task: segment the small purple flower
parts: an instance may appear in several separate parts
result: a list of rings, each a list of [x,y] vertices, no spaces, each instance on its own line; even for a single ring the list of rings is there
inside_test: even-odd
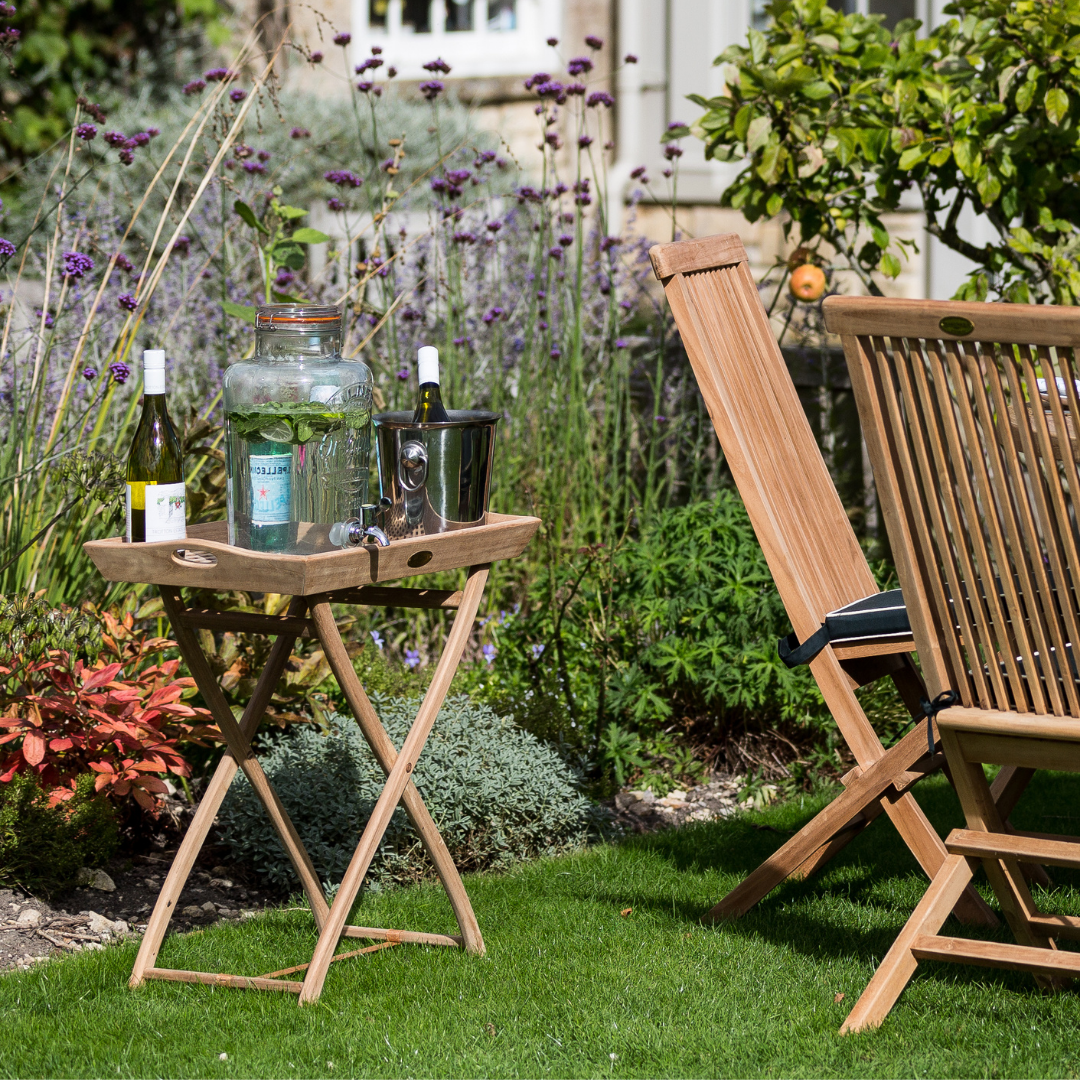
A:
[[[471,344],[471,339],[467,336],[461,336],[453,338],[453,344],[457,346],[466,346]]]
[[[545,650],[545,644],[535,644],[531,646],[532,658],[535,660],[539,658]]]
[[[422,319],[422,313],[416,309],[410,306],[406,306],[401,313],[402,320],[406,322],[416,322]]]
[[[420,654],[418,650],[406,648],[405,651],[405,665],[411,669],[415,669],[420,663]]]
[[[324,58],[322,51],[314,51],[310,53],[309,59],[312,64],[320,64]]]
[[[624,349],[628,347],[628,342],[622,338],[618,338],[615,342],[615,349]]]
[[[481,152],[474,161],[474,167],[478,169],[495,160],[497,156],[495,151],[488,150]]]
[[[595,107],[599,105],[603,105],[609,108],[615,104],[613,96],[605,91],[596,91],[587,97],[586,104],[589,107]]]
[[[600,244],[600,248],[603,253],[609,251],[616,246],[621,243],[621,238],[617,236],[609,236],[611,235],[602,237]]]
[[[488,643],[483,645],[481,651],[485,660],[489,665],[494,661],[497,651],[493,644]]]
[[[674,160],[682,156],[684,152],[682,148],[675,143],[669,143],[664,148],[664,157],[669,161]]]
[[[191,238],[185,235],[180,235],[175,240],[173,246],[173,250],[179,254],[183,258],[187,257],[190,250]]]
[[[381,651],[383,648],[385,642],[378,630],[371,630],[369,633],[377,648]]]
[[[134,134],[128,142],[133,145],[133,147],[140,147],[148,145],[151,140],[149,132],[144,131]],[[130,144],[128,148],[132,148]]]
[[[370,81],[361,81],[356,84],[357,91],[364,93],[370,92],[374,88],[374,83]]]
[[[422,66],[424,70],[434,73],[440,73],[446,75],[450,74],[451,68],[449,64],[441,57],[423,64]]]
[[[122,386],[130,375],[130,369],[126,363],[118,361],[109,365],[109,370],[114,381]]]
[[[624,63],[629,64],[638,64],[638,58],[635,54],[627,53],[624,58]]]
[[[82,253],[74,251],[63,252],[64,267],[63,274],[70,279],[79,279],[94,268],[95,264],[92,258]]]
[[[35,317],[44,319],[44,327],[47,329],[51,329],[54,325],[55,320],[51,312],[48,312],[38,308],[35,312]]]
[[[396,376],[399,380],[404,381],[408,380],[410,374],[408,368],[401,368],[396,372]]]
[[[530,90],[534,87],[549,82],[551,78],[550,73],[538,72],[525,81],[524,86],[525,90]]]
[[[671,178],[673,174],[673,170],[670,168],[666,168],[662,170],[662,175],[666,178]]]
[[[565,91],[568,96],[583,96],[587,90],[586,86],[581,83],[575,82],[566,86]]]
[[[324,179],[331,183],[341,187],[349,187],[358,188],[362,186],[363,182],[362,178],[348,170],[330,170],[324,174]]]
[[[0,238],[0,258],[7,259],[15,255],[17,249],[11,241],[5,238]]]
[[[359,65],[355,66],[355,74],[359,75],[368,70],[373,70],[383,66],[384,62],[380,57],[372,56],[366,59]]]
[[[486,229],[493,234],[498,232],[503,227],[502,222],[497,220],[486,223]]]
[[[667,123],[666,131],[669,132],[688,127],[688,126],[684,121],[674,120]]]
[[[505,314],[504,309],[498,306],[494,306],[481,318],[484,323],[489,325],[497,319]]]
[[[272,156],[270,152],[266,150],[259,150],[257,154],[258,161],[267,162]]]
[[[550,358],[557,360],[561,358],[561,350],[557,347],[553,347],[550,351]]]
[[[114,130],[112,131],[107,131],[104,136],[105,141],[112,147],[123,147],[127,141],[127,136],[120,132]]]
[[[241,164],[243,169],[247,174],[265,175],[267,172],[267,167],[265,163],[261,161],[246,161]]]
[[[390,66],[387,70],[387,78],[393,79],[398,73],[396,67]]]
[[[602,39],[594,35],[587,35],[584,40],[586,45],[591,49],[595,51],[602,49],[604,43]]]
[[[340,212],[345,210],[345,205],[343,201],[335,196],[329,198],[327,201],[327,206],[330,211],[335,212]]]
[[[292,127],[290,134],[291,139],[300,139],[310,137],[310,132],[308,129],[300,127]]]
[[[183,86],[182,91],[187,96],[198,93],[205,89],[207,83],[202,79],[197,78],[188,82]]]
[[[76,127],[75,132],[76,137],[86,141],[90,141],[96,137],[98,130],[96,126],[90,123],[81,123]]]
[[[98,373],[95,368],[89,366],[83,369],[82,374],[83,378],[89,381],[91,381],[96,378]]]
[[[334,36],[333,40],[334,44],[343,47],[348,46],[351,41],[351,34],[347,32],[340,32]]]
[[[120,308],[130,312],[135,310],[138,306],[138,302],[132,293],[124,293],[119,295],[117,301]]]
[[[558,244],[564,248],[572,245],[574,241],[574,237],[572,235],[564,233],[559,236],[558,240]]]
[[[238,87],[231,90],[229,94],[230,99],[235,103],[241,103],[247,96],[247,91]]]
[[[553,260],[557,260],[561,259],[563,253],[561,247],[557,246],[552,246],[548,252],[548,256]]]
[[[477,240],[475,233],[464,231],[456,231],[453,235],[453,242],[460,244],[475,244]]]
[[[464,183],[469,179],[471,174],[468,170],[457,169],[447,171],[445,175],[447,180],[450,184],[459,185]]]
[[[546,42],[549,47],[556,47],[558,44],[558,38],[553,36],[547,38]]]
[[[372,55],[378,56],[382,54],[383,50],[381,46],[377,45],[372,45],[371,50]]]
[[[589,135],[585,134],[579,136],[577,142],[580,149],[585,149],[592,144],[593,140]]]
[[[4,2],[0,2],[0,17],[7,18],[11,18],[16,14],[16,10],[15,6]]]
[[[663,424],[667,422],[667,417],[663,415],[654,415],[654,421],[658,424]]]
[[[438,80],[431,80],[421,83],[419,88],[425,99],[431,102],[435,101],[444,88],[444,84]]]
[[[253,148],[243,143],[236,143],[233,148],[233,155],[236,159],[241,160],[251,157],[254,152]]]
[[[592,59],[588,57],[578,57],[570,60],[567,66],[568,73],[572,76],[587,74],[593,70],[594,65]]]
[[[632,170],[630,174],[630,179],[640,179],[645,176],[647,166],[641,165]]]
[[[545,142],[556,150],[560,149],[562,145],[561,139],[558,133],[554,131],[548,131],[545,137]]]
[[[550,80],[536,87],[537,94],[541,97],[551,97],[555,98],[565,93],[565,85],[555,80]]]
[[[633,305],[632,301],[628,299],[625,299],[619,302],[619,306],[625,310],[628,311],[632,309]]]
[[[226,68],[211,68],[204,73],[203,77],[207,82],[222,81],[228,80],[235,77],[233,72]]]
[[[439,192],[444,192],[449,186],[445,178],[436,176],[431,179],[430,184],[431,191]]]

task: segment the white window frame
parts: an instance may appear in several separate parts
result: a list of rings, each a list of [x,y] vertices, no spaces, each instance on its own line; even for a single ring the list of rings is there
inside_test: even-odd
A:
[[[382,45],[384,60],[398,69],[398,78],[411,80],[441,77],[425,71],[421,65],[437,57],[443,58],[452,68],[452,78],[488,78],[529,75],[538,70],[551,70],[556,58],[545,39],[560,35],[562,0],[516,0],[516,29],[509,31],[491,31],[487,30],[488,0],[473,0],[474,30],[445,32],[446,7],[454,0],[431,0],[431,32],[418,34],[403,30],[401,20],[402,0],[389,0],[386,30],[368,27],[369,0],[353,0],[351,55],[354,63],[359,63],[369,54],[371,45]]]

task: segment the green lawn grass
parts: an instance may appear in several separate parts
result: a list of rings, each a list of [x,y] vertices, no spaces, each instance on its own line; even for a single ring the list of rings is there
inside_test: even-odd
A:
[[[0,1071],[3,1076],[602,1076],[1076,1076],[1080,1071],[1080,999],[1073,991],[1044,997],[1025,974],[925,964],[880,1031],[842,1039],[836,1031],[926,886],[910,856],[884,817],[813,881],[783,886],[739,922],[706,928],[697,921],[703,912],[774,848],[825,801],[807,798],[745,818],[640,838],[522,867],[513,873],[466,879],[489,950],[482,960],[448,949],[400,946],[333,965],[320,1003],[300,1010],[294,996],[155,982],[131,992],[126,987],[135,945],[80,955],[0,978]],[[254,975],[308,959],[315,940],[308,913],[293,910],[166,940],[161,965]],[[453,918],[440,888],[427,886],[367,896],[360,906],[366,924],[450,931]],[[1022,827],[1077,833],[1079,778],[1041,774],[1015,818]],[[939,778],[919,785],[919,798],[940,830],[960,822],[952,790]],[[1055,870],[1056,888],[1042,905],[1080,915],[1080,876]]]

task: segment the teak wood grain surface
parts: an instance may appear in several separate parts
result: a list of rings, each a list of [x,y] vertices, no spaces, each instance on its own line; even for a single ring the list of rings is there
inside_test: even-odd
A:
[[[1030,862],[1080,868],[1080,838],[1018,832],[1008,827],[997,790],[1007,770],[1014,793],[1036,768],[1080,772],[1080,684],[1074,646],[1080,642],[1080,539],[1074,495],[1080,488],[1074,420],[1080,413],[1077,385],[1080,311],[1070,308],[831,297],[824,304],[827,327],[842,338],[884,516],[929,692],[952,691],[959,703],[937,714],[943,750],[968,826],[946,838],[947,858],[845,1022],[842,1032],[880,1026],[923,959],[1029,971],[1042,989],[1055,990],[1080,973],[1080,954],[1058,950],[1056,939],[1080,939],[1080,919],[1040,912],[1022,872]],[[939,934],[951,905],[982,866],[1016,943],[977,941]],[[992,790],[983,771],[986,764],[1003,766]]]
[[[148,923],[130,979],[133,988],[148,979],[242,989],[296,993],[301,1005],[319,1000],[331,963],[402,943],[456,947],[482,956],[486,946],[456,866],[414,783],[413,774],[463,654],[477,614],[492,560],[519,555],[541,524],[537,518],[488,514],[486,525],[451,533],[392,542],[390,546],[301,556],[254,552],[228,546],[224,523],[190,527],[185,541],[128,545],[116,539],[87,543],[86,549],[107,579],[158,584],[178,647],[227,745],[173,862]],[[261,975],[185,971],[157,966],[157,958],[172,914],[233,778],[242,769],[266,811],[306,894],[319,937],[310,961]],[[332,904],[327,904],[320,879],[300,837],[252,749],[252,741],[296,641],[301,634],[319,642],[365,738],[387,779]],[[452,613],[453,623],[428,690],[402,747],[395,748],[357,677],[332,611],[331,603],[428,608]],[[349,925],[346,919],[398,804],[406,810],[446,891],[460,932],[453,934]],[[272,634],[277,638],[239,723],[234,717],[195,633],[197,629]],[[275,616],[187,607],[179,590],[184,584],[208,589],[261,591],[292,595],[287,614]],[[389,582],[447,569],[467,569],[467,581],[460,592],[385,586]],[[375,939],[380,944],[336,954],[341,938]],[[199,562],[185,558],[193,550]],[[302,980],[284,978],[302,972]]]

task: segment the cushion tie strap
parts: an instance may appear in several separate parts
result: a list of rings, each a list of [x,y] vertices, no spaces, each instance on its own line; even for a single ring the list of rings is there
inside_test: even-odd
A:
[[[961,703],[961,699],[958,692],[951,690],[940,692],[932,701],[922,697],[920,704],[923,710],[923,714],[927,719],[927,733],[929,753],[933,757],[934,751],[933,720],[939,711]]]

